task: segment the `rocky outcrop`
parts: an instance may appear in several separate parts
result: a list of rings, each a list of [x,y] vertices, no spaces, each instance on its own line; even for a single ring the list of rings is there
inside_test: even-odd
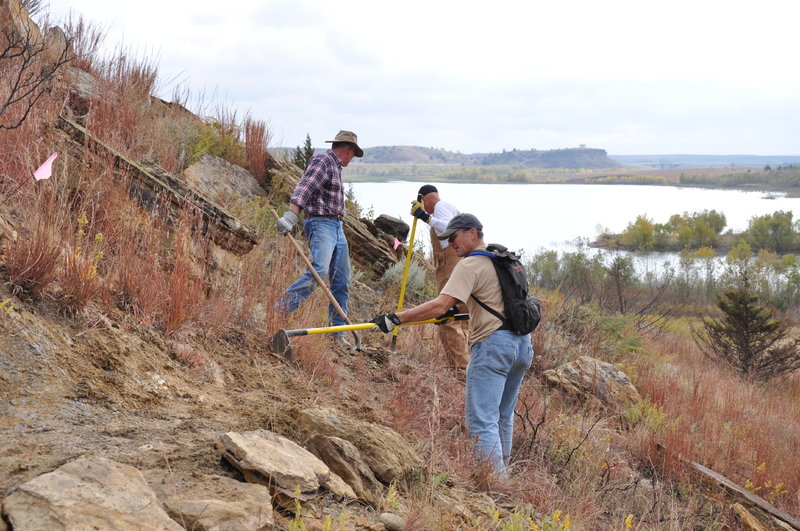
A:
[[[362,268],[373,272],[380,277],[390,267],[399,260],[388,243],[372,235],[360,220],[348,213],[345,219],[344,231],[349,243],[351,259],[357,263]]]
[[[106,529],[138,531],[143,529],[178,530],[184,529],[170,518],[138,470],[102,457],[83,456],[51,472],[40,476],[19,486],[3,502],[3,514],[13,530],[76,529]]]
[[[147,471],[143,473],[150,486],[164,505],[168,514],[187,529],[204,530],[234,531],[243,530],[266,531],[274,528],[274,519],[269,488],[258,484],[246,483],[222,476],[203,476],[197,473],[192,474],[158,469]]]
[[[195,206],[200,213],[201,231],[207,232],[214,243],[226,250],[240,256],[250,251],[258,241],[256,233],[213,202],[155,164],[146,162],[138,163],[130,160],[86,131],[82,126],[62,116],[59,120],[58,126],[78,145],[83,153],[83,146],[89,146],[92,151],[109,155],[113,158],[116,170],[131,179],[132,192],[144,206],[151,204],[158,198],[165,198],[172,214],[177,218],[180,209],[189,204]]]
[[[546,383],[563,391],[572,397],[595,399],[607,406],[619,409],[624,409],[633,405],[641,400],[641,396],[625,373],[608,363],[586,356],[582,356],[576,360],[555,369],[548,370],[543,373]]]
[[[324,462],[292,441],[267,430],[257,430],[243,433],[230,432],[223,435],[217,443],[217,448],[224,458],[240,471],[248,482],[260,484],[268,487],[272,493],[274,502],[285,508],[291,507],[295,498],[306,501],[318,495],[323,487],[341,499],[356,499],[355,493],[341,478],[332,472]]]
[[[410,228],[409,225],[400,219],[386,214],[380,214],[373,222],[376,228],[391,236],[397,237],[402,243],[406,240],[408,236]]]
[[[353,444],[359,451],[378,479],[387,484],[404,477],[422,465],[418,455],[414,449],[400,434],[388,427],[348,418],[329,408],[307,409],[300,412],[298,420],[301,427],[313,434],[320,434],[343,439]]]
[[[266,196],[266,192],[249,172],[245,169],[216,156],[206,154],[201,156],[199,160],[184,170],[183,175],[187,183],[196,190],[202,190],[212,200],[218,203],[227,196],[236,195],[244,197],[259,196]]]
[[[581,147],[550,150],[515,150],[488,154],[479,163],[483,165],[515,165],[524,167],[539,168],[598,169],[613,168],[621,166],[618,162],[608,157],[607,152],[601,149]]]
[[[324,462],[330,469],[344,480],[351,487],[358,498],[373,505],[377,504],[380,499],[383,488],[361,455],[357,448],[347,441],[337,437],[329,437],[321,435],[315,435],[308,441],[307,446],[310,451]]]

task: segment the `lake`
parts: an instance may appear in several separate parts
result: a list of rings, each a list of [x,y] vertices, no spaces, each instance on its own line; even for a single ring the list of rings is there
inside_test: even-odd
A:
[[[728,228],[738,232],[746,229],[751,218],[780,210],[793,212],[795,221],[800,217],[800,199],[759,192],[633,185],[510,184],[434,183],[442,200],[452,203],[461,211],[475,214],[484,225],[485,241],[503,244],[512,249],[525,251],[528,256],[541,249],[571,251],[575,249],[574,240],[578,238],[594,239],[604,227],[613,233],[621,232],[640,215],[646,215],[656,223],[666,223],[671,215],[713,209],[725,214]],[[346,183],[347,188],[351,186],[358,202],[366,211],[372,208],[375,215],[388,214],[412,223],[410,212],[411,201],[415,198],[421,182],[393,181],[382,183]],[[430,248],[427,224],[418,223],[417,238],[424,237],[426,248]],[[656,259],[669,257],[654,253]]]

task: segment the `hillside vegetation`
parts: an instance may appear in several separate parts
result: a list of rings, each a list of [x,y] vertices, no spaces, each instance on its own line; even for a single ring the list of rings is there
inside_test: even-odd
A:
[[[64,24],[63,57],[41,39],[21,31],[6,2],[1,3],[0,79],[29,79],[27,96],[14,99],[15,85],[0,84],[0,126],[0,441],[1,529],[33,529],[15,521],[11,502],[38,480],[83,456],[97,456],[130,466],[154,494],[148,513],[168,507],[176,494],[194,490],[195,522],[186,510],[171,509],[171,528],[197,529],[224,484],[264,483],[272,488],[251,517],[269,515],[276,529],[387,530],[386,512],[402,519],[406,529],[464,530],[575,529],[740,529],[748,515],[766,527],[778,525],[770,510],[794,526],[800,510],[800,376],[790,372],[761,385],[705,357],[691,335],[703,316],[715,313],[714,291],[727,277],[698,285],[699,264],[684,284],[634,276],[629,263],[614,256],[546,255],[529,264],[532,291],[543,300],[544,320],[533,336],[535,360],[520,392],[509,482],[499,482],[476,457],[463,425],[464,380],[447,369],[434,325],[403,327],[394,351],[380,332],[363,332],[364,351],[340,348],[322,334],[294,338],[290,360],[269,351],[270,339],[277,330],[325,326],[326,298],[318,292],[288,319],[273,312],[275,301],[306,266],[291,243],[275,230],[271,207],[281,211],[301,170],[269,152],[270,132],[263,119],[223,108],[211,115],[187,109],[185,100],[166,102],[154,97],[158,69],[123,50],[105,60],[94,53],[102,34],[80,19]],[[308,448],[319,434],[301,421],[310,410],[321,410],[398,437],[379,451],[392,457],[405,445],[420,462],[411,471],[378,483],[374,498],[344,501],[325,489],[277,493],[273,481],[235,469],[217,445],[225,434],[265,430]],[[385,241],[364,236],[354,248],[351,318],[356,323],[397,307],[401,267],[381,270],[361,257],[367,242],[397,258]],[[631,383],[640,398],[627,403],[612,401],[592,374],[582,389],[554,382],[557,375],[589,359]],[[418,304],[434,293],[430,266],[416,260],[405,306]],[[734,495],[698,472],[700,464],[726,477],[750,496]],[[53,153],[58,153],[51,178],[36,181],[31,174]],[[357,216],[357,198],[347,219],[348,231],[371,234]],[[193,173],[212,166],[224,167],[230,187],[215,187],[225,178]],[[125,529],[123,519],[106,515],[99,527]],[[356,445],[359,429],[333,436]],[[127,483],[111,493],[117,502],[130,496]],[[749,271],[754,257],[742,254],[739,271]],[[793,325],[795,314],[779,316]],[[241,500],[231,494],[224,506]]]
[[[466,154],[456,153],[440,148],[428,148],[416,146],[378,146],[364,149],[364,158],[356,164],[450,164],[492,166],[515,166],[550,169],[603,169],[619,167],[619,163],[609,158],[605,150],[582,147],[552,150],[504,150],[500,153],[482,153]]]

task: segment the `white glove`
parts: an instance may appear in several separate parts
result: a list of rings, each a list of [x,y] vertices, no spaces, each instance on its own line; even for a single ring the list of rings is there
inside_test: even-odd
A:
[[[295,224],[300,220],[297,214],[290,210],[287,210],[280,219],[276,220],[276,226],[279,232],[285,235],[290,233]]]

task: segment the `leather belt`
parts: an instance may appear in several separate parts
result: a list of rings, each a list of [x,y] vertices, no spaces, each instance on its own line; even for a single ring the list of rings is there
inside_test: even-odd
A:
[[[320,217],[324,218],[335,219],[341,221],[344,219],[344,215],[324,215],[310,214],[306,214],[306,217]]]

